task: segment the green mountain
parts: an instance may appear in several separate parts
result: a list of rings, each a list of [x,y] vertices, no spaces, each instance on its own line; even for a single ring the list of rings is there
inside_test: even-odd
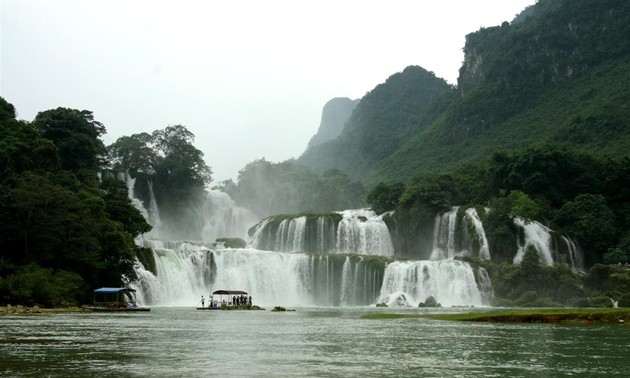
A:
[[[331,168],[339,169],[371,186],[379,182],[410,182],[414,177],[431,172],[448,172],[466,163],[475,163],[488,159],[497,149],[518,150],[533,145],[562,144],[597,157],[625,157],[630,147],[630,2],[607,0],[539,0],[536,5],[528,8],[511,23],[505,22],[500,26],[482,29],[466,37],[464,62],[460,70],[457,88],[453,89],[420,67],[410,67],[392,77],[362,98],[340,136],[335,140],[308,150],[298,161],[318,171]]]
[[[319,173],[332,169],[339,169],[353,179],[362,178],[382,161],[393,153],[408,139],[417,134],[434,120],[436,100],[452,91],[451,87],[443,80],[420,67],[411,66],[399,73],[393,75],[364,96],[355,108],[339,136],[335,139],[309,148],[297,161]]]

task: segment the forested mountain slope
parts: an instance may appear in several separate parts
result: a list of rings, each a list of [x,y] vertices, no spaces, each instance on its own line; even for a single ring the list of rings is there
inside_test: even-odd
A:
[[[440,171],[449,171],[467,162],[478,163],[487,158],[498,149],[517,150],[533,145],[542,145],[552,143],[566,144],[572,148],[603,158],[609,157],[620,158],[628,155],[630,148],[630,60],[626,59],[612,64],[605,64],[575,80],[557,85],[546,93],[537,97],[528,107],[512,117],[467,136],[453,132],[449,127],[448,118],[452,113],[444,115],[442,119],[413,138],[380,164],[364,181],[373,183],[381,181],[400,181],[405,182],[422,173]],[[456,111],[455,105],[450,111]]]
[[[630,146],[630,3],[623,1],[571,1],[541,0],[517,22],[480,30],[467,36],[464,61],[458,81],[458,96],[436,122],[425,128],[384,161],[363,180],[370,184],[382,181],[408,181],[418,174],[448,170],[467,162],[475,162],[488,157],[497,149],[518,149],[534,144],[560,143],[602,157],[624,157]]]
[[[338,168],[354,179],[361,180],[369,187],[379,182],[408,182],[425,173],[450,171],[466,163],[476,163],[487,160],[496,149],[517,150],[531,145],[560,144],[601,157],[624,157],[630,146],[630,2],[607,0],[539,0],[537,4],[527,9],[511,23],[505,22],[499,26],[481,29],[466,36],[465,56],[456,88],[450,88],[445,82],[419,67],[410,67],[392,76],[361,99],[338,138],[308,149],[297,161],[318,172]]]
[[[362,178],[383,159],[387,157],[409,138],[415,135],[433,120],[435,100],[451,92],[451,88],[444,80],[437,78],[434,74],[416,66],[409,66],[402,72],[393,75],[362,98],[347,122],[340,136],[334,140],[310,148],[296,161],[319,173],[332,169],[339,169],[353,179]]]

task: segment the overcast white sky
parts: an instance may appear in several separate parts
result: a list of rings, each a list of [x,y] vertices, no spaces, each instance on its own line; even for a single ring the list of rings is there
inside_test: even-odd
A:
[[[0,95],[15,106],[19,118],[31,121],[38,112],[60,106],[93,111],[95,118],[108,128],[104,143],[109,144],[124,135],[152,131],[180,123],[196,135],[195,146],[203,151],[207,163],[213,168],[215,181],[236,177],[239,170],[254,159],[263,158],[276,162],[299,156],[319,127],[322,106],[333,97],[359,98],[392,75],[410,65],[419,65],[454,85],[462,62],[465,34],[509,20],[536,0],[351,0],[286,1],[274,0],[231,1],[153,0],[0,0]]]

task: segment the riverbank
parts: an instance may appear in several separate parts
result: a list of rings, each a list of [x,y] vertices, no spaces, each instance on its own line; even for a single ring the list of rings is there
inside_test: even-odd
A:
[[[377,313],[364,315],[362,318],[367,319],[386,319],[419,318],[438,320],[488,322],[511,323],[520,323],[583,324],[630,324],[630,308],[549,308],[547,309],[523,309],[495,310],[479,312],[417,314],[391,313]]]
[[[74,307],[52,308],[42,308],[38,306],[31,306],[33,307],[18,305],[14,306],[10,305],[0,307],[0,315],[5,314],[40,314],[59,313],[82,312],[87,311],[80,307]]]

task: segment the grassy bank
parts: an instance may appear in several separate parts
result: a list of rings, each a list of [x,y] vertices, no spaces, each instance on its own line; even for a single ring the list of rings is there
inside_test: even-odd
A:
[[[413,318],[421,318],[439,320],[471,321],[482,322],[538,323],[589,324],[622,324],[630,323],[630,308],[613,309],[611,308],[553,308],[551,309],[515,309],[480,312],[450,313],[432,314],[408,314],[380,313],[364,315],[363,318],[368,319],[390,319]]]

